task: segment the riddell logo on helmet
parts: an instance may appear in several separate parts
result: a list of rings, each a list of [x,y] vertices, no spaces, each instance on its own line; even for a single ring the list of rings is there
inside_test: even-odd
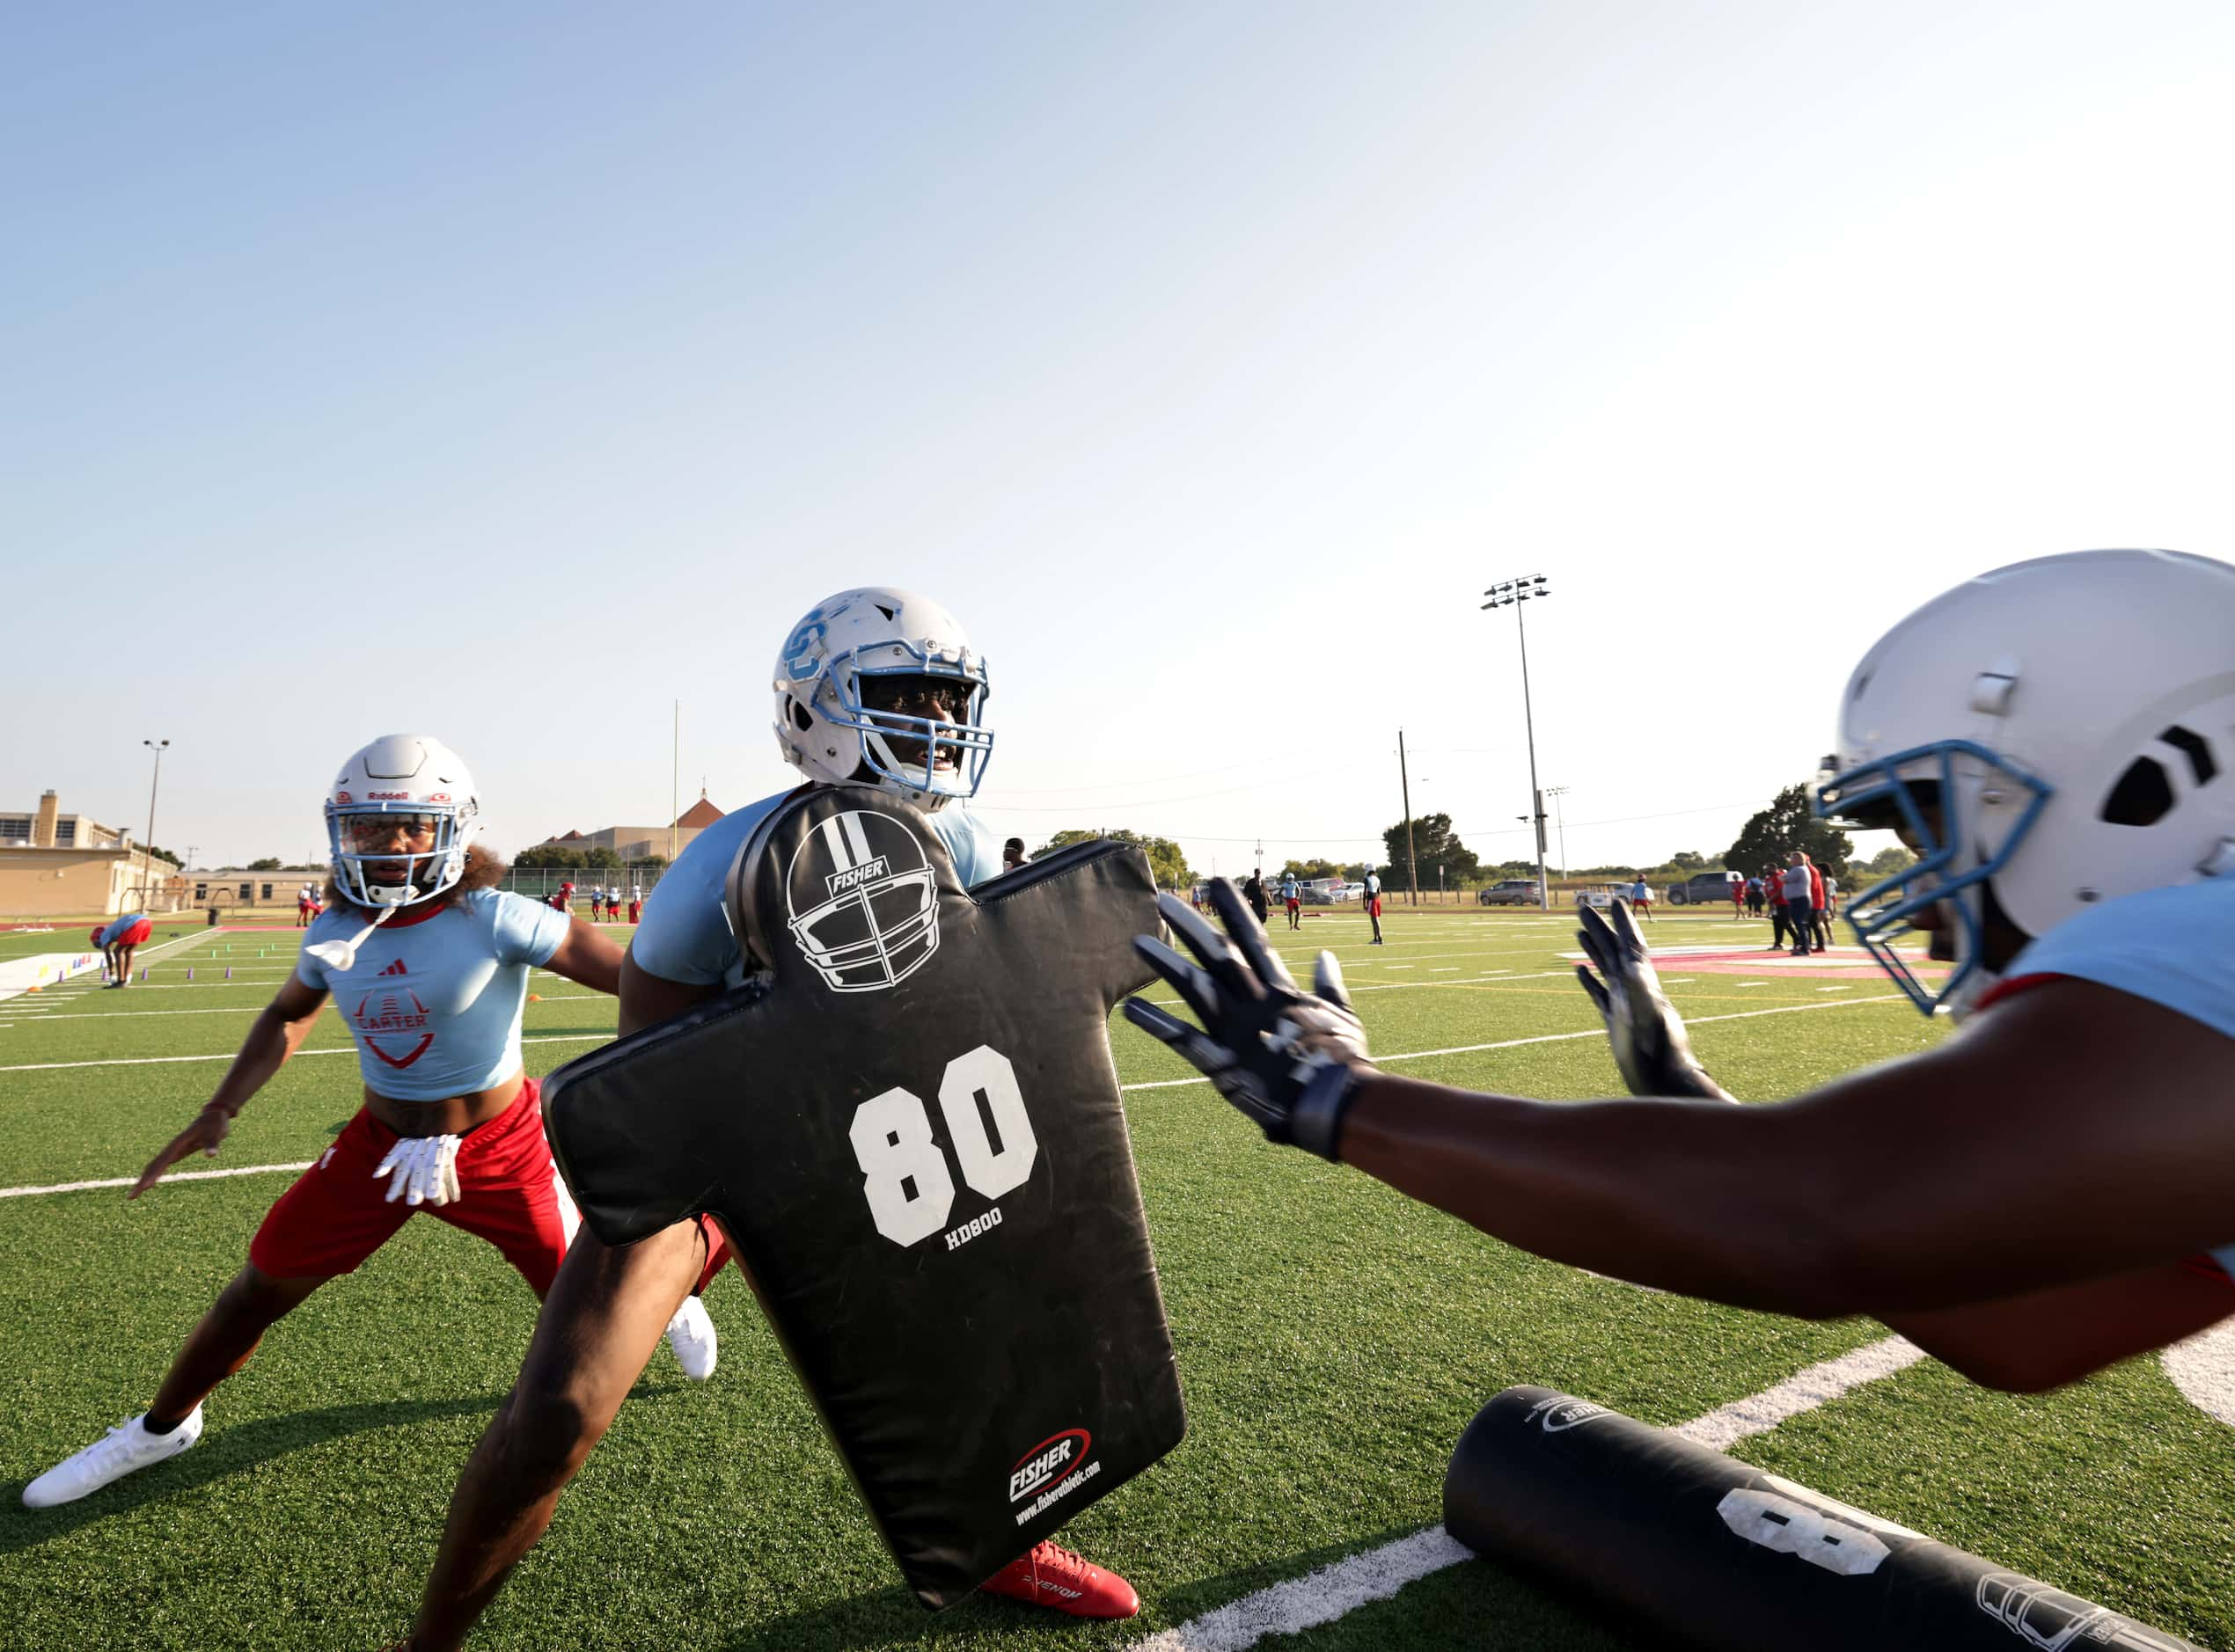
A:
[[[429,793],[423,800],[430,804],[448,804],[452,800],[451,795],[445,792]]]
[[[412,795],[407,792],[400,791],[390,791],[386,792],[372,792],[366,794],[369,801],[395,800],[408,800]]]
[[[1009,1501],[1013,1502],[1031,1496],[1071,1471],[1090,1449],[1090,1436],[1085,1429],[1074,1428],[1065,1431],[1033,1447],[1016,1465],[1009,1478]]]

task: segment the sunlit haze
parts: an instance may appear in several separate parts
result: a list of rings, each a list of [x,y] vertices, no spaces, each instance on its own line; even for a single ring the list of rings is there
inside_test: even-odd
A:
[[[0,575],[11,691],[0,751],[0,809],[56,788],[63,808],[143,830],[150,738],[169,738],[155,838],[212,866],[323,852],[319,793],[347,752],[392,728],[436,734],[473,764],[500,846],[670,816],[670,705],[681,701],[680,797],[735,808],[789,784],[771,734],[770,663],[793,619],[827,592],[872,581],[926,590],[956,610],[991,663],[998,745],[978,808],[1003,836],[1118,826],[1177,837],[1198,869],[1370,853],[1401,813],[1396,740],[1405,730],[1415,812],[1443,811],[1485,860],[1523,853],[1528,787],[1514,614],[1477,607],[1493,581],[1543,574],[1551,596],[1526,609],[1540,779],[1560,787],[1571,865],[1718,853],[1776,789],[1812,774],[1847,669],[1884,626],[1955,579],[2026,555],[2115,544],[2235,555],[2235,253],[2224,175],[2235,146],[2235,11],[2222,5],[1722,5],[48,8],[13,18],[0,110],[10,249],[0,263]]]

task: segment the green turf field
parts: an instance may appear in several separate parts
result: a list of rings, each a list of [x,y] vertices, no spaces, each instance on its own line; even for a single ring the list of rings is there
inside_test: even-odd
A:
[[[687,1384],[663,1349],[474,1642],[516,1648],[1120,1647],[1440,1520],[1440,1480],[1453,1440],[1484,1400],[1516,1382],[1569,1389],[1656,1423],[1678,1424],[1885,1335],[1871,1323],[1809,1324],[1704,1305],[1534,1261],[1342,1168],[1265,1143],[1205,1085],[1136,1088],[1125,1099],[1191,1415],[1189,1439],[1168,1461],[1084,1513],[1062,1535],[1139,1586],[1139,1620],[1091,1626],[989,1599],[929,1617],[905,1594],[739,1276],[726,1271],[708,1293],[723,1358],[709,1385]],[[495,1251],[434,1221],[415,1222],[362,1270],[315,1296],[209,1403],[208,1433],[191,1452],[55,1511],[21,1509],[21,1484],[143,1406],[187,1328],[233,1271],[286,1173],[173,1183],[130,1205],[119,1189],[22,1191],[130,1175],[203,1101],[251,1017],[290,967],[294,935],[157,928],[148,983],[114,992],[87,980],[0,1004],[1,1390],[14,1395],[0,1468],[0,1644],[33,1648],[375,1647],[408,1624],[458,1468],[517,1369],[536,1304]],[[2046,1398],[1988,1394],[1928,1360],[1740,1443],[1734,1454],[2205,1644],[2235,1648],[2235,1431],[2191,1406],[2151,1359]],[[1618,1086],[1592,1010],[1568,974],[1572,924],[1558,915],[1451,910],[1387,918],[1390,945],[1370,949],[1354,911],[1315,915],[1287,954],[1339,949],[1375,1050],[1416,1075],[1552,1099],[1607,1094]],[[1797,975],[1765,954],[1760,971],[1689,974],[1675,956],[1662,969],[1705,1063],[1739,1095],[1768,1100],[1938,1036],[1883,980]],[[1623,1641],[1579,1609],[1482,1562],[1465,1562],[1277,1646],[1615,1648]],[[358,1070],[335,1017],[242,1116],[215,1168],[290,1165],[315,1156],[357,1107]],[[544,1073],[611,1035],[613,1001],[540,975],[525,1020],[529,1070]],[[1767,925],[1665,913],[1651,933],[1662,945],[1766,942]],[[1118,1020],[1110,1035],[1126,1085],[1191,1078],[1176,1058]],[[76,949],[84,927],[0,939],[5,955]]]

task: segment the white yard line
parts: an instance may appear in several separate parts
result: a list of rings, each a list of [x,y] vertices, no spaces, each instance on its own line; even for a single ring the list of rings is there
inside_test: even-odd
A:
[[[0,1066],[0,1072],[219,1062],[231,1062],[238,1052],[230,1051],[217,1054],[18,1064]],[[559,1042],[610,1042],[616,1034],[603,1031],[586,1034],[524,1037],[520,1041],[523,1046]],[[294,1059],[356,1053],[355,1044],[297,1051]]]
[[[73,1023],[89,1019],[195,1015],[254,1015],[261,1012],[263,1005],[243,1005],[203,1009],[85,1012],[61,1018]],[[608,994],[593,993],[537,995],[536,1002],[551,1003],[612,998]]]
[[[1535,1036],[1466,1046],[1373,1056],[1376,1064],[1488,1051],[1550,1042],[1606,1037],[1603,1027],[1581,1031]],[[1771,1015],[1819,1011],[1884,1002],[1906,1001],[1903,994],[1887,994],[1874,997],[1781,1006],[1755,1011],[1686,1018],[1688,1026]],[[1125,1092],[1184,1086],[1209,1082],[1200,1076],[1191,1078],[1145,1082],[1120,1086]]]
[[[1506,1049],[1533,1044],[1604,1037],[1602,1029],[1589,1030],[1379,1056],[1375,1061],[1384,1063]],[[1849,1007],[1871,1003],[1904,1001],[1900,994],[1887,994],[1881,997],[1806,1004],[1691,1019],[1693,1024]],[[65,1068],[230,1060],[229,1055],[54,1064],[0,1067],[0,1071],[31,1071]],[[0,1190],[0,1196],[18,1196],[129,1184],[126,1181],[76,1182]],[[1121,1092],[1131,1093],[1206,1084],[1208,1079],[1201,1077],[1121,1085]],[[601,1033],[522,1039],[524,1044],[561,1042],[605,1042],[611,1035]],[[275,1165],[246,1167],[223,1173],[194,1173],[165,1180],[191,1180],[194,1174],[249,1174],[269,1171],[302,1168],[301,1165]],[[355,1053],[354,1045],[324,1049],[298,1051],[298,1056]]]
[[[1242,1652],[1267,1635],[1292,1635],[1340,1619],[1364,1604],[1396,1595],[1405,1584],[1472,1558],[1474,1553],[1437,1525],[1254,1593],[1202,1616],[1133,1643],[1135,1652]],[[1767,1390],[1725,1406],[1670,1430],[1681,1437],[1718,1450],[1815,1408],[1861,1385],[1894,1374],[1924,1357],[1924,1352],[1902,1337],[1892,1336],[1806,1369]]]
[[[298,1172],[307,1168],[313,1160],[297,1163],[275,1164],[231,1168],[171,1173],[162,1178],[162,1186],[176,1182],[224,1179],[284,1172]],[[0,1198],[128,1187],[136,1181],[137,1177],[121,1177],[44,1186],[0,1188]]]

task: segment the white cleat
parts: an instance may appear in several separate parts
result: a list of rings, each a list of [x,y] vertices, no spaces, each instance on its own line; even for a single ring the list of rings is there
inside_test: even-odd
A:
[[[665,1337],[686,1378],[702,1382],[711,1378],[716,1369],[718,1352],[716,1330],[700,1296],[687,1296],[665,1328]]]
[[[84,1449],[29,1483],[22,1493],[25,1506],[36,1509],[57,1506],[81,1499],[117,1479],[185,1451],[195,1444],[203,1430],[203,1412],[199,1405],[177,1428],[164,1435],[151,1435],[144,1429],[145,1413],[110,1430],[101,1440]]]

